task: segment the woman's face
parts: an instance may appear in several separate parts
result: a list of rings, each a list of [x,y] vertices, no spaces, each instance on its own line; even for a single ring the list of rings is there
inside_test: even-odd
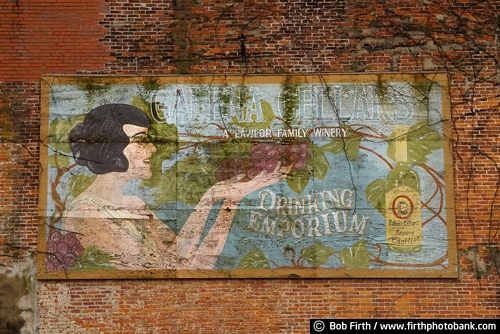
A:
[[[156,150],[155,146],[151,143],[147,141],[148,128],[129,124],[123,125],[123,130],[129,138],[130,143],[124,148],[123,153],[130,163],[127,172],[135,176],[146,180],[152,176],[151,166],[151,162],[150,160],[151,156]]]

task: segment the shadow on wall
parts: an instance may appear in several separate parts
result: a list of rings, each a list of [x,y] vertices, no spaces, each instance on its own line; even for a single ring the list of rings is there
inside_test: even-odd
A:
[[[5,273],[0,273],[0,334],[16,334],[20,333],[21,329],[25,324],[25,320],[21,315],[22,309],[18,306],[21,298],[29,293],[27,283],[25,279],[23,279],[16,275],[12,276],[10,270]]]

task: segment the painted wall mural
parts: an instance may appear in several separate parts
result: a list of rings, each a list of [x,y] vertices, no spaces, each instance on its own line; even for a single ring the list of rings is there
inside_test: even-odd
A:
[[[429,74],[268,76],[181,76],[137,77],[67,76],[42,78],[41,161],[41,182],[38,275],[39,279],[94,278],[291,277],[457,277],[456,261],[452,163],[450,151],[450,115],[446,75],[438,73]]]

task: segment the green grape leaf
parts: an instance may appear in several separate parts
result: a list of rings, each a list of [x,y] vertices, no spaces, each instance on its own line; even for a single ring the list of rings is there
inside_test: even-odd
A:
[[[216,183],[215,174],[216,166],[212,163],[204,156],[197,154],[193,154],[179,161],[162,175],[159,185],[156,191],[153,195],[156,199],[155,206],[165,203],[177,201],[182,202],[188,205],[194,205],[198,203],[200,199],[211,186]]]
[[[78,174],[70,177],[68,184],[69,190],[74,199],[78,196],[93,183],[97,176],[98,175],[88,175]]]
[[[340,261],[343,267],[350,269],[365,269],[369,268],[370,262],[370,256],[368,252],[368,248],[364,239],[356,243],[350,247],[347,247],[340,251],[339,256]]]
[[[152,122],[151,123],[155,122],[151,114],[150,105],[150,104],[146,99],[141,96],[137,95],[133,95],[131,99],[129,104],[138,108],[144,111]]]
[[[345,138],[333,138],[331,142],[322,146],[321,149],[326,152],[330,152],[335,154],[335,155],[340,153],[345,152],[346,155],[349,161],[354,161],[359,153],[359,148],[362,138],[363,137],[355,132],[348,126],[342,124],[341,127],[348,129],[347,134]]]
[[[69,167],[71,160],[70,156],[66,154],[61,154],[56,151],[56,153],[48,157],[48,165],[52,168],[65,168]]]
[[[367,186],[365,190],[365,194],[367,202],[371,203],[374,208],[378,211],[385,217],[385,179],[376,179]]]
[[[314,177],[315,179],[323,180],[326,176],[326,174],[331,167],[331,166],[326,156],[319,146],[311,144],[309,148],[311,155],[306,162],[306,166],[304,169],[296,170],[292,169],[287,176],[286,181],[291,190],[299,194],[301,193],[309,183],[310,179]]]
[[[302,193],[302,192],[308,184],[313,174],[312,170],[310,166],[306,166],[303,170],[293,170],[289,172],[286,178],[287,184],[291,190],[298,194]]]
[[[76,260],[76,264],[69,269],[72,270],[117,270],[117,268],[111,265],[110,262],[114,258],[107,253],[100,250],[94,246],[90,246],[85,248],[84,254]]]
[[[330,257],[334,250],[335,249],[330,247],[324,246],[321,242],[317,242],[312,245],[301,250],[301,257],[312,266],[320,266],[328,262]]]
[[[412,165],[418,165],[424,163],[428,160],[427,156],[435,150],[443,148],[442,137],[437,131],[433,129],[425,122],[419,122],[409,128],[407,136],[408,163]],[[388,141],[387,156],[395,161],[396,145],[395,136],[394,132],[389,136]]]
[[[71,154],[69,139],[69,133],[75,126],[83,121],[85,114],[77,116],[68,119],[64,118],[63,119],[57,118],[52,121],[49,128],[49,136],[48,141],[50,146],[57,151],[66,153]]]
[[[166,143],[171,145],[178,143],[178,133],[177,128],[175,124],[161,123],[155,122],[153,121],[149,128],[148,134],[149,138],[154,144],[163,145]]]
[[[260,249],[254,249],[247,254],[239,261],[238,266],[239,269],[270,269],[270,264],[268,260],[264,254]]]
[[[314,172],[313,177],[317,179],[322,180],[325,178],[327,173],[331,166],[326,156],[321,148],[315,144],[311,144],[309,148],[311,155],[307,161],[307,164],[311,167]]]

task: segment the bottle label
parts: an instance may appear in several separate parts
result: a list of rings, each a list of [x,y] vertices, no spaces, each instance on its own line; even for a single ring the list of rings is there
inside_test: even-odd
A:
[[[421,209],[420,194],[413,188],[406,186],[400,186],[389,191],[386,195],[386,238],[389,249],[396,252],[416,252],[421,249],[422,241],[422,232]]]

